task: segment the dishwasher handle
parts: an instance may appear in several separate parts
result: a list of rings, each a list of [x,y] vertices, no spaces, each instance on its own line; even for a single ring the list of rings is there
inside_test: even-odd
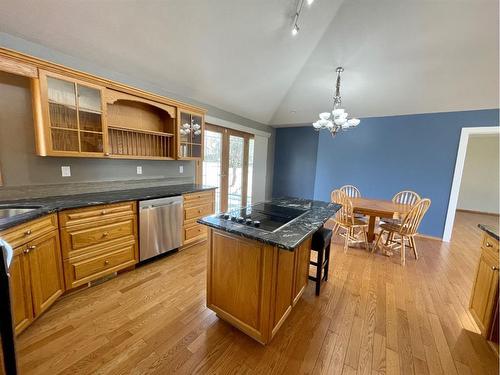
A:
[[[147,200],[143,201],[139,201],[139,210],[141,211],[147,209],[152,209],[164,207],[174,205],[182,205],[183,203],[183,197],[181,196],[175,196],[173,197],[163,198]]]

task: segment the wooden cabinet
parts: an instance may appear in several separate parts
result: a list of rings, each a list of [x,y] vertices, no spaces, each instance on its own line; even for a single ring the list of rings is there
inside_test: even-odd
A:
[[[308,281],[309,257],[311,238],[306,239],[302,244],[292,251],[282,249],[253,240],[246,239],[229,233],[209,228],[209,239],[207,269],[207,306],[217,313],[220,317],[263,344],[270,342],[283,324],[304,291]]]
[[[71,289],[135,265],[138,261],[137,216],[136,202],[121,203],[88,207],[63,211],[59,213],[62,253],[64,265],[66,289]]]
[[[10,283],[12,296],[13,316],[16,335],[22,332],[32,321],[49,308],[64,291],[64,282],[59,237],[59,233],[53,226],[57,227],[57,219],[55,215],[48,216],[13,228],[1,233],[0,236],[17,245],[14,250],[14,255],[10,271]]]
[[[210,190],[208,191],[200,192],[183,195],[184,201],[184,211],[183,234],[183,247],[189,246],[196,243],[206,240],[207,236],[207,231],[206,226],[198,224],[197,220],[205,216],[213,214],[215,209],[215,190]]]
[[[305,240],[295,251],[295,263],[294,267],[295,271],[295,276],[294,295],[293,302],[294,306],[299,299],[308,283],[309,277],[310,253],[311,251],[312,237]]]
[[[59,234],[57,229],[45,235],[28,243],[26,250],[28,250],[30,271],[30,275],[33,305],[35,317],[47,310],[65,290],[59,238]]]
[[[28,327],[33,320],[34,316],[33,306],[31,292],[29,266],[29,262],[28,258],[24,252],[27,246],[21,246],[14,249],[14,256],[11,264],[10,273],[10,281],[12,308],[15,334],[18,334]]]
[[[499,271],[499,262],[498,241],[485,233],[481,249],[481,254],[477,268],[476,276],[470,301],[470,311],[480,329],[483,336],[489,339],[492,335],[492,328],[498,318],[498,307],[499,297],[498,293]]]
[[[107,89],[106,95],[109,137],[109,156],[117,158],[144,159],[153,159],[166,160],[175,158],[176,107],[113,90]]]
[[[203,157],[203,147],[204,125],[204,115],[201,113],[193,112],[181,109],[178,109],[178,119],[177,123],[178,125],[177,132],[178,136],[177,149],[177,159],[184,160],[201,160]]]
[[[45,156],[71,156],[104,157],[107,152],[107,129],[105,121],[106,117],[103,95],[104,87],[85,82],[47,71],[39,70],[39,80],[33,79],[32,84],[33,105],[35,121],[36,150],[38,155]]]

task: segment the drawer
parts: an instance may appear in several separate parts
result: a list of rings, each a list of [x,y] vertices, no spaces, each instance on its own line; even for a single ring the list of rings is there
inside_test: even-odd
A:
[[[112,247],[106,252],[97,256],[89,258],[79,261],[65,260],[64,264],[65,270],[66,284],[67,290],[89,282],[133,265],[137,263],[136,256],[136,247],[134,243]]]
[[[198,206],[192,207],[184,208],[184,220],[188,220],[195,219],[212,214],[214,211],[214,204],[213,202],[209,202]]]
[[[65,259],[74,256],[80,255],[89,251],[93,251],[96,246],[104,244],[106,245],[120,239],[125,241],[136,237],[136,223],[135,216],[127,219],[116,219],[99,221],[91,225],[89,224],[72,227],[64,228],[61,231],[63,258]]]
[[[207,236],[207,227],[204,225],[198,224],[194,224],[194,225],[187,227],[184,228],[184,241],[188,241],[195,238],[202,236]]]
[[[184,199],[184,207],[187,207],[186,208],[195,206],[206,203],[213,202],[214,198],[214,192],[215,191],[212,190],[208,191],[188,194],[183,195]]]
[[[63,211],[59,213],[59,218],[60,226],[63,227],[87,223],[91,223],[96,220],[117,218],[136,214],[136,201],[132,202],[128,202],[109,205],[100,205]]]
[[[498,241],[487,234],[485,233],[483,237],[482,248],[488,250],[493,251],[498,253],[499,251],[499,243]]]
[[[13,247],[16,247],[24,244],[53,230],[58,229],[57,217],[56,214],[51,214],[14,227],[6,230],[0,233],[0,236]]]

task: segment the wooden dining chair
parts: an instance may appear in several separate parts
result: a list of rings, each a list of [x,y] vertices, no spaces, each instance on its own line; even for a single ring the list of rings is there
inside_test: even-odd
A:
[[[361,197],[361,194],[358,188],[352,185],[345,185],[341,187],[338,189],[342,191],[350,198],[357,198]]]
[[[352,203],[346,193],[339,189],[332,191],[331,196],[332,202],[339,204],[342,206],[335,216],[334,219],[336,229],[343,229],[345,232],[341,234],[344,238],[344,251],[346,253],[350,242],[364,242],[366,250],[369,249],[367,233],[368,223],[355,217],[354,215]],[[358,239],[360,235],[364,236],[362,240]]]
[[[424,198],[417,202],[408,213],[401,223],[383,223],[380,225],[381,231],[372,250],[373,252],[378,247],[384,233],[387,232],[387,237],[384,246],[393,249],[399,249],[401,254],[401,264],[405,266],[405,259],[406,241],[414,253],[415,259],[418,259],[418,254],[414,237],[417,233],[420,224],[431,203],[431,199]],[[397,236],[399,236],[399,240],[398,242]]]
[[[417,203],[421,199],[419,195],[415,192],[407,190],[403,191],[401,191],[396,194],[392,199],[393,202],[399,204],[407,204],[412,206]]]
[[[415,192],[406,190],[399,192],[393,196],[392,201],[397,204],[402,204],[412,206],[418,202],[422,198]],[[384,218],[379,224],[379,225],[383,223],[400,224],[404,218],[404,217],[397,219],[390,219]]]

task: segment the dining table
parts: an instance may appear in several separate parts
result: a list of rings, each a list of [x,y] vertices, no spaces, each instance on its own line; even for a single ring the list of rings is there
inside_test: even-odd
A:
[[[397,219],[402,220],[411,208],[411,205],[397,203],[387,200],[376,199],[360,197],[355,198],[350,198],[353,206],[353,212],[356,214],[361,214],[369,217],[368,226],[368,232],[367,234],[369,243],[373,243],[375,239],[375,226],[377,218],[384,219]]]

